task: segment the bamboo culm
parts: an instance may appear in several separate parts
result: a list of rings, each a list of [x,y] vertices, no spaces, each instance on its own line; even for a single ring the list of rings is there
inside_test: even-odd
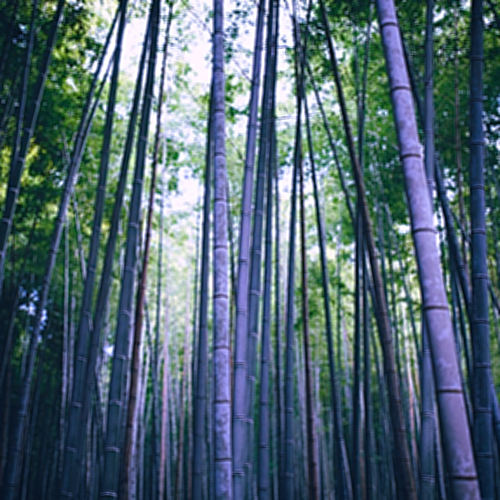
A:
[[[427,180],[422,162],[410,85],[404,59],[402,43],[393,0],[377,0],[377,7],[384,51],[388,71],[391,96],[402,163],[414,242],[415,246],[425,319],[428,328],[439,410],[444,451],[450,479],[451,490],[457,498],[480,498],[471,439],[466,416],[464,397],[462,390],[455,351],[453,333],[435,237],[431,203],[428,194]],[[460,463],[455,457],[461,457]]]
[[[244,493],[245,483],[245,467],[244,469],[246,447],[242,445],[246,440],[246,386],[247,364],[248,307],[251,213],[257,128],[258,104],[263,44],[263,34],[265,7],[265,0],[259,0],[252,72],[252,82],[249,107],[249,116],[247,130],[246,148],[241,210],[236,299],[236,314],[234,360],[234,391],[232,407],[233,418],[232,432],[233,454],[233,485],[235,498]]]
[[[197,349],[198,348],[196,377],[197,375],[193,427],[194,440],[193,461],[193,500],[202,500],[203,496],[205,443],[205,422],[207,414],[207,394],[208,386],[207,382],[208,366],[208,304],[210,241],[210,210],[212,197],[211,192],[213,161],[213,98],[214,86],[212,78],[211,95],[208,113],[207,138],[205,164],[204,196],[203,207],[203,218],[201,263],[200,296]]]
[[[294,321],[295,308],[294,303],[295,275],[295,248],[297,180],[299,164],[301,160],[301,85],[297,74],[297,114],[296,133],[294,151],[294,160],[290,206],[291,206],[289,241],[287,297],[286,304],[286,339],[285,362],[285,387],[284,391],[285,401],[285,448],[284,497],[288,500],[293,500],[295,491],[294,478],[294,355],[295,342]]]
[[[126,23],[127,0],[122,0],[120,10],[120,17],[116,45],[113,60],[113,69],[107,107],[98,183],[96,193],[95,208],[92,234],[86,269],[86,276],[77,339],[77,353],[73,377],[75,381],[71,398],[68,432],[63,465],[63,474],[61,484],[61,498],[72,498],[75,494],[74,489],[77,483],[77,477],[78,471],[76,467],[78,434],[80,430],[81,411],[88,354],[87,350],[89,334],[92,328],[91,323],[91,307],[97,263],[106,190],[106,183],[108,170],[113,123],[120,67],[121,49]]]
[[[472,0],[471,12],[470,105],[470,169],[469,174],[470,190],[471,244],[472,297],[471,335],[472,339],[474,365],[473,369],[474,389],[473,393],[474,421],[473,434],[477,468],[482,500],[489,500],[495,498],[495,472],[492,446],[493,442],[491,389],[490,384],[490,342],[488,288],[487,240],[485,215],[484,156],[483,105],[483,0]]]
[[[362,293],[363,240],[362,221],[362,216],[359,203],[357,208],[356,227],[355,262],[355,316],[354,339],[354,367],[353,396],[352,434],[351,449],[352,478],[353,500],[361,500],[362,494],[361,476],[360,443],[361,411],[361,396],[360,392],[361,378],[361,349],[362,351],[361,337]]]
[[[342,498],[352,499],[351,478],[344,437],[342,421],[341,399],[337,374],[335,363],[333,344],[333,333],[330,304],[328,268],[326,252],[326,237],[324,225],[319,199],[319,193],[313,149],[312,134],[309,116],[307,96],[305,94],[304,101],[309,157],[314,198],[316,223],[320,252],[324,310],[326,327],[325,331],[327,338],[329,370],[334,439],[335,447],[334,458],[336,485],[337,494]]]
[[[261,360],[260,379],[259,410],[258,471],[258,490],[259,500],[267,500],[271,498],[272,494],[270,482],[271,470],[270,449],[271,445],[270,438],[270,372],[271,350],[270,340],[271,326],[272,257],[273,215],[273,182],[274,170],[270,164],[267,173],[267,183],[266,196],[267,200],[266,209],[265,256],[263,311],[262,320]],[[271,152],[270,157],[274,165],[276,144],[275,129],[273,122],[271,142]]]
[[[168,48],[169,32],[172,16],[172,7],[170,7],[165,38],[158,98],[159,108],[156,117],[156,127],[154,145],[153,160],[151,168],[151,176],[146,228],[146,234],[143,252],[142,265],[136,301],[134,328],[134,342],[132,356],[132,373],[129,391],[129,403],[127,407],[127,423],[122,464],[122,472],[120,482],[121,495],[125,500],[128,490],[128,486],[130,479],[130,461],[132,446],[132,436],[131,432],[134,425],[138,376],[139,372],[141,334],[144,317],[144,310],[146,298],[146,290],[149,262],[149,256],[151,244],[154,205],[155,201],[157,172],[163,103],[166,63]],[[151,359],[152,370],[156,377],[157,363],[157,356]],[[154,473],[153,485],[158,485],[158,479]],[[154,497],[158,496],[157,489],[154,493]],[[152,439],[152,446],[155,447],[155,441]],[[154,469],[158,471],[158,463]],[[156,452],[154,455],[156,461]]]
[[[411,468],[411,462],[409,450],[406,438],[406,429],[401,401],[399,382],[394,355],[394,350],[387,302],[379,268],[372,226],[360,164],[356,154],[344,95],[341,83],[335,51],[331,38],[323,0],[319,0],[323,25],[326,32],[328,48],[332,70],[334,76],[348,145],[348,149],[355,178],[364,227],[364,235],[369,257],[374,290],[376,297],[377,323],[383,351],[384,369],[388,383],[389,403],[391,421],[395,444],[394,448],[397,470],[396,479],[401,490],[408,500],[416,500],[416,491],[415,482]]]
[[[151,35],[148,65],[137,147],[133,187],[128,224],[127,240],[125,254],[125,268],[122,279],[119,303],[119,311],[116,331],[113,363],[108,401],[104,469],[100,489],[100,498],[114,498],[118,493],[118,477],[122,442],[121,435],[122,409],[124,409],[126,391],[124,387],[128,366],[130,319],[132,312],[132,305],[139,235],[140,208],[144,175],[145,160],[149,125],[149,119],[152,105],[158,34],[160,6],[158,0],[153,0],[151,7]]]
[[[213,343],[213,384],[214,390],[213,411],[214,460],[214,492],[216,500],[229,500],[233,499],[231,424],[231,358],[229,327],[228,258],[227,214],[227,175],[225,133],[225,85],[223,29],[224,23],[223,0],[214,0],[213,5],[214,12],[213,23],[213,87],[214,169],[214,220],[213,255],[214,284],[213,299],[214,322]]]
[[[165,296],[165,323],[163,345],[163,369],[162,386],[161,409],[159,408],[158,451],[159,458],[158,467],[158,499],[163,500],[165,490],[167,490],[167,500],[170,500],[169,491],[170,491],[171,477],[167,476],[167,486],[166,483],[166,462],[169,454],[167,437],[168,427],[167,419],[168,411],[168,373],[169,367],[168,344],[168,296]],[[163,138],[163,164],[160,183],[162,190],[160,198],[160,216],[158,242],[157,287],[156,322],[155,342],[158,347],[160,340],[162,297],[163,248],[164,238],[165,174],[167,158],[166,143],[166,138]],[[167,56],[174,2],[170,1],[169,7],[162,64],[162,81],[165,77]],[[161,118],[161,113],[157,115],[157,133],[155,137],[154,162],[158,160],[160,142]],[[160,88],[159,105],[163,106],[164,83],[161,83]],[[160,360],[156,359],[156,367],[159,377]]]
[[[435,487],[435,452],[434,448],[435,442],[434,389],[434,383],[432,371],[432,362],[428,336],[429,332],[424,318],[422,318],[422,350],[421,391],[422,395],[421,416],[420,459],[420,497],[433,500]],[[427,13],[425,47],[425,166],[430,200],[433,204],[434,172],[434,112],[433,89],[433,16],[434,0],[427,0]]]
[[[275,334],[276,338],[275,359],[276,381],[275,385],[276,395],[276,409],[275,413],[277,442],[278,492],[278,499],[283,498],[284,486],[284,412],[282,356],[281,307],[281,291],[280,244],[280,223],[279,172],[278,174],[279,164],[277,154],[277,147],[274,145],[274,151],[276,156],[274,160],[276,164],[275,169],[275,272]],[[274,140],[276,140],[276,132],[274,129]]]
[[[370,307],[368,301],[368,278],[366,257],[364,253],[363,258],[363,344],[364,378],[363,384],[364,396],[365,421],[364,438],[364,460],[366,483],[366,500],[375,500],[378,493],[376,475],[376,468],[374,440],[373,415],[372,399],[371,376],[370,337],[371,326],[370,315]]]
[[[116,244],[119,226],[119,217],[122,207],[130,158],[139,108],[139,103],[142,93],[142,82],[147,50],[147,42],[149,35],[149,21],[140,62],[133,102],[121,165],[120,174],[111,221],[100,284],[93,321],[85,321],[82,325],[84,329],[92,327],[91,331],[84,383],[83,398],[79,422],[79,431],[76,435],[76,454],[80,471],[84,467],[85,444],[92,403],[92,397],[96,392],[96,368],[98,364],[98,351],[104,324],[111,281]],[[77,476],[77,484],[73,486],[78,492],[80,472]],[[86,268],[82,260],[82,274],[86,274]],[[76,215],[76,197],[75,202],[75,217]]]
[[[308,470],[309,500],[315,500],[319,499],[319,460],[318,441],[316,429],[316,414],[315,410],[310,341],[309,318],[308,274],[307,269],[306,234],[306,219],[304,195],[304,182],[303,165],[301,164],[299,168],[300,204],[301,269],[302,309],[303,339],[304,360],[305,372],[305,388],[307,432]]]
[[[251,491],[254,439],[254,404],[255,380],[259,326],[259,315],[261,291],[263,222],[264,217],[266,174],[271,167],[271,144],[277,56],[276,45],[278,25],[277,10],[278,4],[273,0],[269,0],[267,31],[267,52],[262,100],[262,113],[258,161],[256,190],[254,203],[250,270],[249,279],[248,310],[247,353],[246,410],[247,434],[245,442],[247,447],[246,452],[246,465],[248,469],[245,473],[247,495],[252,495]]]

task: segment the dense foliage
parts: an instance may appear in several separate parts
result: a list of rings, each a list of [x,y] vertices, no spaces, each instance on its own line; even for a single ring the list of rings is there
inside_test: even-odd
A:
[[[500,3],[494,0],[397,0],[396,7],[404,51],[398,52],[385,36],[379,16],[390,0],[295,2],[230,0],[219,18],[223,2],[180,1],[0,0],[0,264],[0,497],[9,499],[88,498],[288,498],[381,498],[459,498],[446,430],[456,422],[447,421],[439,372],[438,331],[431,323],[422,271],[434,254],[415,237],[413,207],[427,204],[427,191],[413,192],[401,137],[409,131],[399,123],[396,94],[404,86],[415,107],[406,109],[407,123],[417,123],[419,176],[432,134],[436,150],[429,179],[443,292],[459,369],[452,385],[460,396],[474,463],[489,457],[477,471],[483,498],[500,498],[500,161]],[[408,84],[396,88],[389,64],[391,54],[405,62],[391,69],[408,75]],[[76,412],[71,400],[80,385],[90,407]],[[97,187],[107,167],[100,223]],[[73,428],[80,430],[72,462],[67,461]],[[429,87],[434,95],[432,127],[426,123]],[[104,318],[94,346],[91,336],[98,315]],[[109,293],[101,292],[107,268],[110,272]],[[82,322],[88,322],[87,337],[78,345]],[[476,424],[485,412],[489,435]],[[483,148],[484,167],[478,162],[474,147]],[[477,242],[478,233],[486,235],[484,249]],[[260,51],[253,45],[260,25]],[[478,307],[487,310],[487,318],[477,318]],[[426,71],[431,56],[434,64],[430,79]],[[233,473],[225,478],[224,459]],[[85,293],[88,275],[96,277]],[[9,216],[9,196],[16,198]],[[88,251],[96,247],[94,265]],[[116,245],[107,242],[116,230]],[[334,53],[326,42],[330,31]],[[193,450],[202,449],[199,464]],[[196,428],[196,412],[204,416]]]

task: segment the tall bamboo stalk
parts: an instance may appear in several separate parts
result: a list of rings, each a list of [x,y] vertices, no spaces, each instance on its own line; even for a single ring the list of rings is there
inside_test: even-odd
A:
[[[266,196],[267,200],[266,212],[265,254],[264,289],[262,323],[261,358],[260,383],[259,406],[258,475],[258,490],[259,500],[269,500],[272,496],[270,481],[271,475],[271,462],[270,449],[271,445],[270,418],[270,373],[271,351],[270,339],[271,327],[272,256],[273,217],[273,178],[274,174],[272,166],[276,169],[275,160],[275,150],[276,146],[275,127],[273,122],[272,129],[270,160],[274,163],[268,167]]]
[[[131,432],[134,424],[136,401],[138,366],[140,358],[139,353],[141,338],[141,333],[144,317],[144,310],[146,298],[146,290],[149,262],[149,256],[151,244],[154,209],[156,190],[156,184],[163,104],[166,64],[173,3],[171,1],[170,5],[164,44],[158,97],[159,107],[156,117],[156,127],[154,145],[153,160],[151,168],[151,174],[149,198],[146,227],[146,234],[143,252],[142,267],[136,302],[134,328],[134,344],[132,356],[132,374],[129,392],[129,402],[127,410],[127,429],[125,437],[122,471],[120,482],[121,494],[125,499],[128,489],[132,440]],[[157,358],[153,356],[151,360],[152,370],[156,378]],[[154,473],[154,486],[153,497],[158,497],[157,489],[158,479]],[[154,471],[158,469],[156,462],[156,452],[154,452],[155,464]],[[155,448],[155,440],[152,438],[152,447]],[[157,411],[153,401],[153,412]],[[153,433],[155,432],[153,425]]]
[[[454,11],[454,29],[455,33],[454,62],[454,107],[455,147],[456,175],[456,179],[458,191],[459,211],[461,224],[467,228],[467,223],[463,193],[462,152],[461,136],[460,117],[460,98],[459,61],[459,35],[458,31],[459,15],[459,3],[458,1]],[[464,262],[467,263],[467,243],[463,239],[462,246],[462,254]]]
[[[129,215],[127,239],[125,254],[125,269],[122,279],[122,287],[120,292],[119,309],[115,340],[115,345],[108,403],[104,470],[100,488],[100,498],[115,498],[118,493],[118,487],[120,456],[122,444],[121,433],[122,411],[125,405],[126,391],[124,385],[128,370],[129,335],[131,326],[130,321],[134,286],[139,234],[140,207],[141,201],[150,114],[152,104],[156,61],[160,6],[158,0],[153,0],[151,6],[151,39],[144,97],[136,155],[136,160],[133,189]]]
[[[213,161],[213,110],[214,102],[213,97],[214,83],[212,78],[211,95],[208,113],[207,136],[205,166],[202,242],[201,262],[200,297],[198,333],[198,348],[196,377],[197,376],[194,414],[193,423],[194,444],[193,459],[193,500],[201,500],[203,496],[205,440],[205,423],[207,412],[207,401],[208,343],[208,302],[210,243],[210,224],[211,188]]]
[[[246,408],[248,309],[250,245],[250,238],[253,184],[257,128],[258,104],[260,81],[265,5],[265,0],[260,0],[258,8],[254,47],[254,52],[252,72],[252,82],[249,107],[249,116],[247,130],[246,148],[240,223],[236,301],[236,314],[234,360],[234,389],[232,413],[233,473],[233,480],[234,494],[236,498],[244,492],[245,482],[245,473],[246,447],[242,444],[247,441]]]
[[[231,360],[229,326],[228,261],[227,212],[227,176],[225,134],[225,90],[223,29],[224,23],[223,0],[214,0],[213,5],[214,14],[213,35],[213,91],[214,163],[214,230],[213,247],[214,293],[213,297],[214,319],[213,345],[214,421],[214,475],[215,499],[233,499],[231,424],[231,379],[230,372]]]
[[[320,0],[320,4],[322,20],[326,33],[331,65],[336,84],[338,99],[341,109],[351,162],[356,182],[359,201],[362,213],[365,240],[369,256],[376,301],[377,313],[377,321],[384,359],[384,369],[388,383],[391,422],[395,441],[394,451],[398,485],[408,500],[416,500],[415,480],[412,473],[410,455],[406,438],[406,430],[401,399],[399,383],[394,355],[393,344],[387,302],[379,269],[376,250],[371,221],[361,169],[356,153],[338,67],[323,0]]]
[[[315,500],[319,499],[319,463],[318,440],[316,430],[316,415],[314,401],[314,396],[309,327],[309,308],[307,260],[306,243],[306,218],[304,196],[304,182],[303,167],[301,163],[299,170],[300,202],[301,273],[302,305],[303,343],[304,354],[305,376],[305,393],[307,417],[307,437],[309,492],[309,500]]]
[[[189,294],[187,294],[185,320],[185,329],[183,353],[182,372],[182,380],[180,386],[179,422],[179,433],[176,474],[175,489],[175,498],[179,499],[183,498],[182,493],[183,489],[182,482],[184,459],[185,417],[186,404],[189,404],[189,399],[187,396],[188,371],[190,352],[189,335],[190,331],[189,312]]]
[[[160,219],[157,273],[157,291],[155,337],[155,353],[153,366],[154,374],[153,380],[154,384],[153,391],[153,435],[154,469],[155,473],[153,480],[157,482],[157,488],[153,490],[159,499],[163,500],[164,484],[164,474],[165,470],[161,468],[161,457],[163,448],[161,441],[163,433],[161,427],[163,422],[162,417],[163,405],[160,409],[160,391],[159,387],[160,367],[160,360],[158,354],[160,343],[162,296],[162,281],[161,277],[163,264],[163,235],[164,213],[164,201],[163,190],[165,167],[167,161],[165,148],[161,175],[162,191],[160,198]],[[170,32],[174,11],[174,1],[169,1],[162,60],[158,102],[159,107],[156,118],[156,127],[153,157],[153,164],[157,164],[159,160],[160,144],[166,145],[166,139],[162,137],[162,128],[163,110],[165,98],[165,83],[168,53],[170,38]]]
[[[374,472],[373,441],[373,428],[371,380],[370,340],[369,335],[371,327],[368,299],[368,282],[366,252],[362,229],[360,226],[359,236],[360,256],[362,263],[362,296],[363,354],[363,394],[365,425],[363,437],[364,445],[364,461],[359,463],[360,468],[364,464],[364,491],[366,500],[375,499],[377,491]],[[361,169],[364,170],[365,146],[365,124],[368,72],[370,55],[371,33],[374,3],[370,1],[367,29],[365,43],[363,71],[361,87],[361,94],[358,98],[358,153]]]
[[[276,380],[275,384],[276,392],[276,408],[275,415],[276,421],[278,481],[278,500],[283,498],[284,490],[284,415],[284,407],[282,355],[281,289],[281,285],[280,233],[279,172],[278,174],[279,167],[277,147],[275,144],[274,149],[276,157],[274,158],[275,164],[275,214],[275,305],[275,329],[276,343],[275,354]],[[273,132],[275,141],[277,140],[276,131],[276,127]]]
[[[364,310],[363,297],[364,282],[363,267],[364,260],[363,224],[358,198],[356,217],[355,262],[355,319],[354,342],[354,362],[353,405],[351,461],[352,467],[353,496],[355,500],[361,499],[363,489],[361,454],[361,384],[362,316]],[[365,62],[363,70],[363,81],[360,86],[359,79],[358,47],[356,43],[355,48],[356,89],[358,126],[358,155],[361,172],[364,168],[364,136],[367,69],[368,63],[368,50],[365,51]]]
[[[262,98],[262,113],[259,148],[256,189],[253,212],[253,219],[249,290],[248,297],[248,312],[247,362],[246,403],[247,435],[246,440],[246,481],[247,495],[252,495],[251,488],[253,475],[252,470],[254,451],[254,401],[258,335],[259,331],[259,313],[260,307],[262,263],[262,248],[266,177],[272,161],[271,155],[273,122],[273,114],[277,61],[278,3],[273,0],[269,0],[266,44],[267,48],[263,93]]]
[[[484,166],[483,96],[483,0],[473,0],[471,11],[470,111],[470,174],[471,257],[472,285],[472,306],[471,329],[474,358],[474,389],[473,393],[474,409],[474,444],[478,475],[482,498],[486,500],[493,499],[495,495],[494,464],[492,451],[493,435],[491,411],[492,406],[490,386],[490,357],[488,285],[487,240],[485,215]]]
[[[171,500],[172,496],[172,480],[170,472],[170,437],[169,414],[169,399],[170,395],[169,378],[170,363],[169,348],[169,338],[170,334],[169,325],[169,300],[168,283],[166,286],[164,310],[164,324],[163,328],[164,332],[163,345],[163,373],[162,396],[161,425],[160,469],[159,480],[159,491],[158,500]]]
[[[362,217],[359,203],[357,207],[356,228],[355,259],[355,317],[354,340],[354,359],[353,404],[351,451],[352,476],[353,500],[361,500],[362,495],[361,474],[360,439],[361,417],[361,396],[360,392],[361,378],[361,352],[362,348],[361,339],[362,294],[363,237],[362,224]]]
[[[435,461],[434,457],[435,433],[434,428],[435,424],[434,407],[434,385],[431,354],[429,343],[429,332],[424,318],[422,318],[422,352],[421,391],[422,395],[421,418],[422,431],[420,441],[420,497],[432,500],[434,496],[435,484]],[[434,0],[427,0],[427,11],[425,49],[425,114],[424,118],[425,124],[425,166],[430,200],[433,204],[434,174],[434,111],[433,88],[433,18]]]
[[[62,477],[62,471],[65,439],[66,417],[66,406],[68,402],[68,398],[72,385],[72,378],[73,374],[70,366],[70,341],[69,337],[70,331],[70,280],[69,276],[70,260],[69,223],[67,218],[65,226],[64,237],[64,276],[63,299],[63,332],[61,374],[61,394],[58,441],[57,460],[58,463],[57,472],[58,477]]]
[[[68,432],[65,445],[65,455],[63,463],[63,473],[61,483],[61,498],[73,498],[77,481],[76,477],[77,472],[76,467],[78,434],[80,430],[80,423],[87,361],[88,357],[88,341],[92,325],[91,310],[100,241],[102,220],[104,211],[104,206],[114,118],[120,68],[122,43],[126,24],[127,0],[122,0],[120,10],[120,17],[113,63],[113,69],[107,107],[100,163],[99,176],[96,192],[95,208],[92,234],[86,268],[86,276],[77,337],[77,353],[73,376],[74,380],[68,423]]]
[[[409,79],[407,74],[398,22],[393,0],[377,0],[378,15],[387,67],[397,133],[404,176],[418,266],[425,320],[428,328],[434,371],[444,450],[453,494],[458,498],[480,498],[472,447],[465,409],[465,405],[454,347],[453,333],[435,238],[435,232],[426,178],[421,158],[420,148]]]
[[[166,279],[165,284],[165,296],[163,338],[163,367],[160,422],[159,451],[160,458],[159,463],[159,477],[158,500],[164,500],[164,496],[165,490],[167,490],[167,500],[171,500],[168,494],[170,490],[170,477],[166,476],[166,466],[168,451],[168,403],[169,389],[168,385],[169,377],[168,320],[169,315],[168,304],[168,282]],[[160,218],[158,238],[157,292],[156,341],[158,344],[161,327],[161,310],[163,306],[162,295],[163,290],[162,285],[163,284],[162,277],[164,268],[163,263],[164,233],[165,180],[166,160],[166,140],[164,140],[164,146],[163,157],[164,163],[161,178],[161,182],[162,190],[160,198]],[[166,488],[166,477],[168,484]],[[160,368],[158,365],[158,372]]]
[[[319,193],[313,149],[312,135],[307,98],[305,94],[304,99],[309,158],[313,188],[317,231],[320,251],[323,297],[328,353],[330,388],[330,396],[332,408],[335,450],[334,455],[334,467],[336,483],[336,491],[341,498],[352,498],[350,471],[345,444],[342,420],[341,399],[337,374],[336,370],[340,369],[340,365],[336,369],[333,347],[333,334],[330,303],[328,268],[326,249],[326,237],[324,223],[319,201]]]
[[[364,254],[363,259],[363,341],[364,379],[363,383],[365,411],[364,448],[364,461],[366,481],[366,500],[376,500],[378,493],[376,475],[376,468],[374,440],[373,412],[372,397],[370,342],[371,321],[370,316],[370,307],[368,301],[368,277],[366,257]]]
[[[294,423],[294,346],[295,342],[294,321],[295,255],[296,210],[297,174],[301,158],[301,83],[297,74],[297,108],[296,131],[294,151],[294,159],[292,179],[292,186],[290,204],[291,209],[290,222],[289,241],[287,297],[286,308],[286,341],[285,364],[285,450],[284,497],[288,500],[293,500],[295,491],[294,478],[294,433],[293,429]]]
[[[142,92],[142,85],[151,28],[151,16],[150,14],[144,40],[134,94],[133,101],[121,165],[119,178],[111,220],[98,295],[93,319],[85,378],[80,423],[80,431],[77,436],[76,452],[80,468],[82,468],[85,454],[85,440],[92,403],[92,397],[96,392],[96,376],[98,363],[98,351],[105,324],[108,307],[108,300],[111,287],[113,266],[116,245],[120,224],[120,219],[127,179],[128,169],[134,141],[134,135],[139,114],[139,109]],[[78,483],[75,488],[78,490]]]

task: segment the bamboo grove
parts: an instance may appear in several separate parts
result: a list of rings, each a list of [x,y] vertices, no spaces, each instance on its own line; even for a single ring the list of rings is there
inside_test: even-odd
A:
[[[240,0],[204,2],[197,0],[0,0],[0,493],[1,499],[141,499],[249,500],[500,499],[500,64],[500,3],[495,0]]]

